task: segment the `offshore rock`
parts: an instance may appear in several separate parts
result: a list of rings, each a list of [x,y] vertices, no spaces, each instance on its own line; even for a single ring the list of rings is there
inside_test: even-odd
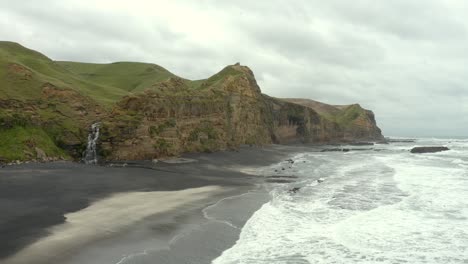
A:
[[[414,153],[434,153],[439,152],[451,150],[447,147],[443,146],[436,146],[434,147],[415,147],[409,152]]]

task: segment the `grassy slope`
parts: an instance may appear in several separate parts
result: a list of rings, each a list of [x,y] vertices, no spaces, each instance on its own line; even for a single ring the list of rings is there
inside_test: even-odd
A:
[[[53,61],[40,53],[26,48],[16,43],[0,41],[0,100],[11,99],[29,103],[34,101],[35,107],[34,114],[39,115],[41,121],[49,125],[39,127],[29,122],[27,114],[24,118],[25,123],[16,123],[15,110],[0,108],[0,137],[5,139],[0,144],[0,159],[24,159],[38,147],[44,150],[49,155],[60,155],[64,153],[56,146],[66,141],[70,134],[76,136],[83,142],[83,127],[75,121],[77,117],[84,118],[70,104],[57,99],[51,99],[45,100],[42,96],[42,89],[45,83],[51,83],[59,89],[74,90],[83,97],[75,96],[75,100],[93,101],[105,109],[110,109],[125,96],[140,93],[147,89],[151,89],[174,97],[201,92],[200,90],[216,90],[221,89],[227,78],[244,74],[243,69],[236,66],[227,66],[216,74],[207,79],[192,81],[180,78],[163,68],[154,64],[130,62],[120,62],[108,64],[101,64],[70,62],[59,62]],[[319,107],[318,112],[325,118],[336,123],[345,128],[353,125],[353,121],[366,112],[359,105],[341,106],[331,106],[313,101],[302,100],[296,103],[310,107]],[[180,80],[184,80],[184,85],[180,86]],[[168,82],[172,78],[176,78]]]
[[[37,127],[21,126],[16,126],[10,129],[0,129],[0,151],[0,158],[7,161],[16,160],[22,160],[34,158],[36,157],[35,147],[42,149],[48,156],[57,157],[62,156],[67,157],[64,151],[57,147],[49,135],[42,129]]]
[[[340,112],[340,109],[335,106],[308,99],[298,98],[285,98],[281,100],[284,100],[293,103],[299,104],[313,109],[319,114],[325,116],[330,116],[328,117],[334,116]]]
[[[119,100],[124,96],[150,89],[153,85],[177,76],[159,66],[154,64],[131,62],[119,62],[107,64],[101,64],[53,61],[40,53],[26,48],[16,43],[0,41],[0,86],[0,99],[16,99],[20,100],[37,99],[41,92],[41,87],[44,83],[49,82],[60,88],[68,88],[76,90],[83,95],[88,96],[102,105],[109,106]],[[224,79],[228,76],[243,73],[229,66],[207,79],[192,81],[183,79],[189,88],[218,88]],[[12,77],[8,66],[14,63],[23,66],[32,73],[31,79],[27,80]]]
[[[337,106],[330,105],[315,101],[307,99],[291,98],[281,99],[283,100],[302,105],[313,109],[323,117],[331,121],[336,123],[340,126],[344,128],[349,127],[353,125],[353,121],[357,119],[360,115],[366,115],[365,109],[363,109],[360,105],[356,104],[349,105]]]
[[[76,135],[81,128],[77,122],[72,120],[77,114],[68,103],[52,99],[46,99],[42,96],[43,86],[47,83],[51,83],[59,89],[66,89],[73,90],[85,97],[91,98],[101,105],[107,107],[127,94],[127,92],[116,88],[99,85],[88,82],[38,52],[28,49],[16,43],[0,41],[0,100],[13,100],[23,102],[16,105],[23,105],[28,108],[37,110],[26,112],[19,112],[18,108],[11,108],[7,102],[0,105],[0,129],[0,159],[4,160],[25,159],[35,158],[35,148],[37,147],[45,151],[47,155],[55,157],[60,156],[66,156],[57,146],[59,142],[63,140],[63,135],[69,135],[69,133]],[[37,121],[38,117],[43,122],[39,127]]]
[[[42,148],[49,156],[64,155],[57,146],[63,139],[64,135],[78,134],[79,129],[87,129],[80,126],[75,120],[77,113],[70,105],[59,100],[45,100],[42,96],[42,89],[45,83],[51,83],[59,89],[71,89],[86,97],[107,109],[111,109],[113,105],[125,96],[135,93],[139,93],[157,86],[157,84],[176,76],[160,66],[153,64],[129,62],[120,62],[108,64],[100,64],[69,62],[57,62],[52,60],[40,53],[26,48],[17,43],[0,41],[0,100],[17,100],[29,104],[33,101],[36,109],[35,113],[39,115],[41,120],[49,125],[40,128],[30,122],[31,116],[27,114],[24,118],[25,122],[16,123],[15,109],[0,108],[0,137],[5,139],[0,145],[0,159],[12,160],[17,159],[26,159],[30,153],[35,154],[35,147]],[[207,79],[192,81],[184,79],[185,84],[183,89],[193,92],[199,89],[219,89],[227,76],[242,74],[237,70],[229,66]],[[30,142],[29,146],[24,142]]]
[[[132,62],[119,62],[108,64],[78,63],[79,62],[56,62],[64,68],[76,74],[81,78],[89,82],[105,87],[113,87],[128,92],[140,92],[150,87],[154,84],[176,76],[163,68],[155,64],[151,64]]]
[[[237,76],[243,74],[243,73],[232,66],[228,66],[224,68],[219,72],[209,78],[205,80],[200,80],[200,88],[210,88],[208,87],[215,88],[219,88],[222,84],[225,79],[229,76]]]
[[[0,99],[15,99],[19,100],[36,99],[40,97],[41,87],[44,83],[49,82],[60,88],[70,88],[75,90],[86,96],[90,97],[104,105],[108,105],[124,96],[127,92],[117,88],[92,83],[87,81],[36,51],[30,50],[16,43],[8,42],[0,42],[0,78],[2,81],[0,84]],[[31,76],[27,81],[22,78],[17,78],[12,74],[10,69],[12,64],[17,64],[25,68],[31,72]]]
[[[344,127],[346,127],[350,125],[352,125],[353,121],[357,119],[358,117],[367,115],[366,114],[365,109],[363,109],[360,105],[356,104],[355,104],[344,107],[335,117],[335,119],[338,124]]]

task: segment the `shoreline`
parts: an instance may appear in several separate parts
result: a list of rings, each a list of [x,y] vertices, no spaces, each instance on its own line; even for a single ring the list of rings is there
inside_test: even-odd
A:
[[[147,217],[166,213],[188,203],[196,203],[208,198],[213,195],[224,192],[222,188],[217,186],[208,186],[204,187],[187,189],[179,191],[159,192],[138,192],[120,193],[98,201],[92,204],[88,207],[82,210],[64,215],[67,218],[65,223],[53,227],[49,229],[50,235],[40,239],[9,258],[5,259],[5,263],[31,263],[31,260],[38,264],[47,263],[61,263],[77,249],[94,242],[111,237],[113,233],[123,232],[132,225],[138,224],[142,220]],[[153,203],[148,201],[157,199],[159,204],[158,208],[154,208]],[[121,212],[118,208],[128,207],[130,209]],[[49,256],[49,252],[54,252]]]
[[[333,146],[350,145],[354,145],[356,146],[364,144],[371,144],[376,145],[380,144],[397,143],[401,141],[395,140],[393,142],[392,138],[376,139],[362,138],[364,139],[342,140],[335,140],[319,142],[310,142],[306,143],[298,141],[285,144],[279,144],[257,145],[254,146],[242,145],[237,149],[230,149],[219,150],[209,153],[212,154],[227,152],[238,152],[244,149],[249,148],[263,149],[277,146],[292,147],[299,147],[303,146],[316,147]],[[5,161],[0,158],[0,168],[11,166],[27,164],[38,164],[60,162],[69,162],[73,163],[84,164],[81,159],[69,159],[61,156],[59,157],[51,157],[22,160],[13,160]],[[186,152],[176,156],[170,156],[153,159],[160,161],[176,159],[189,155],[201,155],[206,153],[200,152]],[[144,160],[107,160],[97,164],[101,166],[105,166],[112,163],[135,162],[140,162]],[[413,141],[416,139],[409,139]]]
[[[41,263],[37,258],[42,256],[44,263],[109,263],[95,260],[100,257],[106,261],[120,257],[118,261],[111,263],[125,263],[121,252],[134,253],[143,248],[153,246],[148,250],[154,253],[151,257],[171,258],[180,256],[182,252],[190,252],[186,245],[201,240],[214,230],[224,230],[215,234],[224,234],[220,241],[218,237],[211,240],[216,243],[216,248],[200,255],[201,264],[209,257],[213,259],[235,243],[241,230],[228,230],[242,225],[261,206],[266,194],[256,185],[265,179],[261,177],[244,173],[239,168],[254,168],[279,162],[293,153],[300,151],[300,147],[274,146],[262,148],[245,148],[238,152],[220,152],[209,154],[186,154],[184,158],[196,160],[188,163],[167,163],[159,162],[154,164],[149,161],[136,162],[137,166],[121,168],[90,166],[68,162],[25,164],[7,167],[0,170],[0,191],[5,191],[2,196],[12,200],[0,203],[0,209],[6,213],[0,223],[2,235],[11,241],[1,244],[0,260],[5,264],[28,263],[27,259],[34,259],[34,263]],[[82,234],[77,231],[90,230],[100,226],[105,218],[109,223],[122,214],[105,212],[106,205],[113,196],[122,198],[122,195],[127,195],[123,200],[129,203],[121,205],[133,220],[109,228],[100,234]],[[135,209],[135,204],[144,201],[151,201],[162,194],[168,195],[174,192],[173,200],[175,204],[163,210],[147,210],[153,206],[157,206],[157,202],[147,202],[141,211]],[[208,195],[197,198],[191,197],[181,198],[184,191],[219,186]],[[28,208],[39,207],[35,214],[45,219],[42,226],[35,226],[36,219],[28,215]],[[230,207],[241,212],[232,220],[232,212],[222,211]],[[86,221],[100,205],[101,211],[95,211],[98,220]],[[23,204],[8,211],[7,207],[16,204]],[[137,200],[132,195],[142,195]],[[226,222],[236,222],[231,227]],[[82,217],[81,221],[76,222],[76,217]],[[40,253],[52,252],[53,256]],[[185,234],[176,239],[175,235]],[[10,229],[10,233],[5,233],[5,229]],[[58,243],[60,237],[66,239]],[[82,238],[83,243],[75,243]],[[21,197],[15,197],[19,191]],[[61,220],[60,212],[64,212]],[[15,222],[21,225],[11,225]]]

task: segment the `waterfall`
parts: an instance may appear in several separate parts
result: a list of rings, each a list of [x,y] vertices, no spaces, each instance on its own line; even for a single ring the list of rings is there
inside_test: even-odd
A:
[[[99,135],[100,123],[95,123],[91,125],[90,132],[88,138],[87,147],[85,152],[83,154],[83,162],[87,164],[97,164],[98,160],[97,151],[97,141],[99,137]]]

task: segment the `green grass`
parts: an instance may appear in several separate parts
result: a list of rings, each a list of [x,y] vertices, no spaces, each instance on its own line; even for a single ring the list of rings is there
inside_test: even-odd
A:
[[[132,62],[119,62],[107,64],[84,63],[78,62],[54,61],[40,53],[12,42],[0,41],[0,99],[11,99],[24,100],[40,98],[43,85],[48,82],[59,88],[72,89],[83,95],[91,98],[102,105],[110,107],[124,96],[142,92],[146,89],[157,89],[157,84],[178,76],[155,64]],[[232,66],[228,66],[208,79],[193,81],[181,78],[185,84],[181,89],[188,90],[196,90],[209,88],[218,89],[227,76],[237,76],[244,73]],[[25,71],[17,72],[11,70],[13,64]],[[25,77],[24,72],[27,72],[29,76]]]
[[[320,116],[325,119],[329,121],[333,122],[337,124],[341,127],[344,128],[348,128],[353,125],[353,121],[355,121],[358,117],[367,115],[366,114],[366,110],[361,107],[361,106],[357,104],[353,104],[343,108],[344,109],[338,109],[338,107],[336,112],[319,113]]]
[[[0,151],[0,158],[8,161],[29,159],[36,157],[35,147],[42,149],[49,157],[67,156],[61,149],[57,147],[53,141],[43,129],[35,127],[26,127],[16,126],[9,129],[0,129]]]
[[[79,62],[56,62],[66,69],[76,74],[85,80],[106,87],[114,87],[129,92],[140,92],[152,86],[153,84],[161,82],[176,76],[160,66],[153,64],[130,62],[119,62],[108,64],[78,63]]]
[[[101,113],[105,125],[102,130],[102,138],[117,138],[127,134],[138,127],[143,117],[142,113],[135,115],[129,110],[117,110],[132,96],[139,97],[148,89],[152,92],[145,95],[166,98],[167,104],[179,104],[191,100],[208,108],[214,103],[223,100],[224,92],[221,88],[224,81],[230,76],[238,76],[245,74],[240,67],[229,66],[207,79],[193,81],[178,77],[167,70],[155,64],[132,62],[119,62],[107,64],[55,61],[38,52],[12,42],[0,41],[0,124],[5,124],[0,129],[0,158],[11,160],[17,159],[21,160],[34,158],[36,154],[34,150],[36,146],[42,149],[49,155],[63,155],[63,151],[56,146],[72,146],[86,141],[87,126],[98,118],[94,113]],[[167,127],[173,127],[174,123],[168,123],[158,127],[153,127],[153,136],[159,134]],[[208,141],[213,141],[217,136],[215,132],[204,128],[194,133],[205,132],[208,136]],[[44,86],[53,87],[45,93]],[[160,142],[161,147],[167,147]]]
[[[105,86],[89,82],[41,54],[37,52],[30,50],[18,44],[9,42],[0,42],[0,99],[14,99],[21,100],[36,99],[40,97],[42,86],[48,82],[60,88],[67,88],[76,90],[81,94],[92,98],[103,105],[108,105],[118,100],[129,92],[113,87]],[[28,78],[21,72],[15,72],[11,67],[17,67],[30,74]]]
[[[343,109],[335,115],[330,118],[334,121],[339,125],[342,127],[347,127],[352,124],[352,122],[362,115],[365,115],[365,110],[357,104],[353,104]]]
[[[244,74],[243,72],[239,70],[232,66],[228,66],[226,67],[216,74],[205,80],[201,80],[197,81],[200,83],[200,88],[208,88],[210,87],[215,88],[219,88],[219,87],[226,78],[230,76],[238,76]]]

